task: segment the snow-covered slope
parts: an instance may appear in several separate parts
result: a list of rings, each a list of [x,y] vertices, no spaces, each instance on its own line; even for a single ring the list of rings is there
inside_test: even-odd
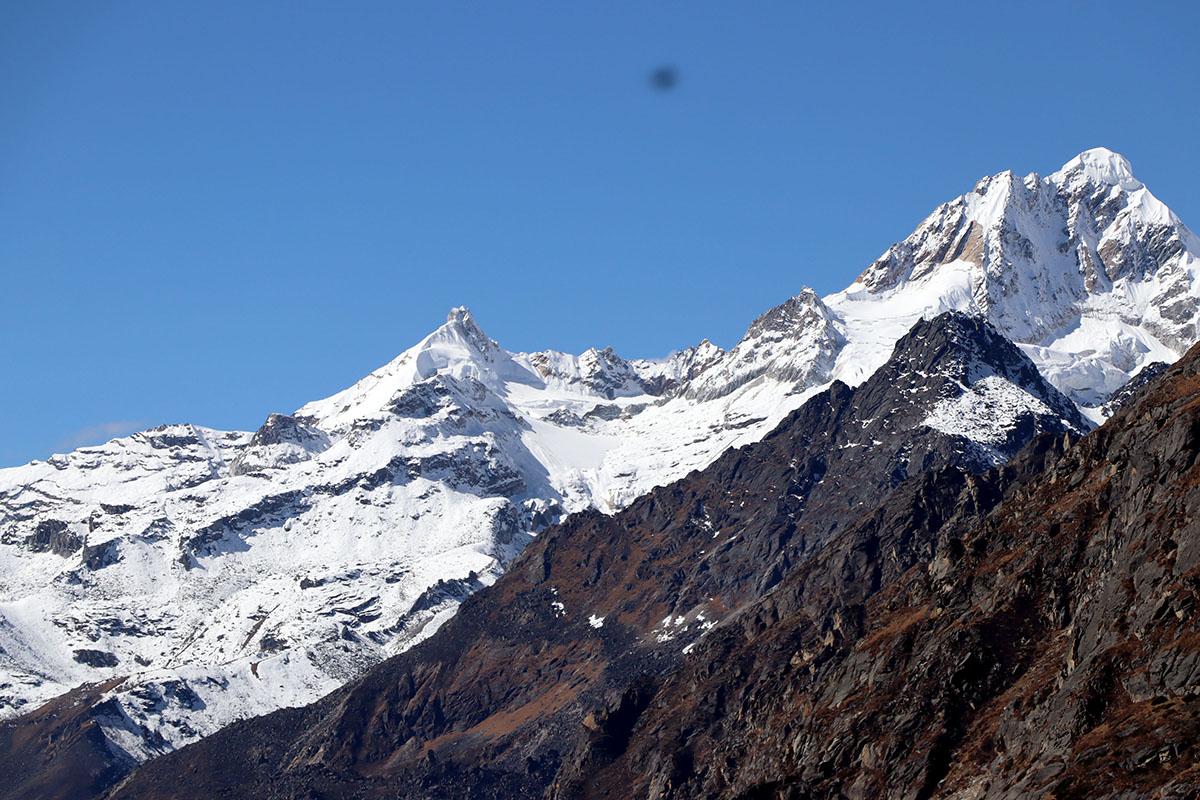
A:
[[[236,719],[311,701],[377,662],[431,634],[467,594],[495,579],[531,534],[569,512],[592,506],[613,511],[660,483],[707,465],[728,446],[758,438],[817,384],[773,381],[766,387],[744,384],[704,403],[683,399],[683,388],[723,356],[709,343],[659,362],[626,363],[610,350],[590,350],[579,357],[560,353],[511,354],[487,337],[463,307],[423,341],[345,391],[287,414],[272,414],[256,433],[222,432],[186,425],[163,427],[0,473],[0,714],[11,717],[84,682],[129,675],[105,703],[99,721],[124,757],[140,760],[207,734]]]
[[[1080,154],[1048,177],[1031,174],[1021,178],[1009,171],[981,180],[971,192],[939,207],[907,239],[892,246],[847,289],[827,298],[850,343],[839,358],[835,374],[852,384],[865,378],[887,357],[883,344],[894,341],[918,319],[953,309],[981,316],[1022,347],[1051,382],[1079,404],[1095,408],[1149,362],[1175,360],[1196,340],[1200,293],[1200,241],[1134,175],[1126,159],[1104,148],[1096,148]]]
[[[287,415],[273,413],[256,433],[222,432],[186,425],[164,427],[0,473],[0,716],[14,716],[80,683],[126,676],[98,713],[104,730],[125,758],[138,760],[202,736],[238,718],[308,701],[433,632],[466,594],[493,581],[529,537],[561,515],[588,507],[614,512],[648,490],[706,466],[727,449],[759,439],[836,377],[856,386],[888,359],[897,340],[918,321],[952,309],[983,318],[1019,344],[1049,382],[1077,402],[1096,406],[1146,362],[1172,360],[1197,337],[1196,238],[1133,177],[1124,158],[1093,149],[1047,178],[998,175],[936,211],[908,239],[892,247],[847,289],[823,300],[807,289],[756,319],[741,342],[727,352],[706,341],[659,361],[625,361],[612,351],[511,353],[486,336],[465,309],[454,309],[443,326],[353,387]],[[982,466],[1006,458],[1014,429],[1032,420],[1079,418],[1019,370],[1002,376],[968,372],[919,423],[974,444]]]

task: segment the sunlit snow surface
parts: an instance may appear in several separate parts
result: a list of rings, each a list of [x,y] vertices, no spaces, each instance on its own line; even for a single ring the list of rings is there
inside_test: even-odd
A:
[[[908,239],[893,246],[845,290],[824,299],[846,329],[849,344],[839,356],[835,376],[857,384],[887,359],[888,345],[919,319],[952,309],[983,316],[1027,353],[1051,383],[1082,406],[1096,406],[1151,361],[1174,361],[1196,340],[1197,312],[1200,307],[1200,242],[1132,173],[1127,160],[1101,147],[1081,154],[1046,179],[1034,174],[1019,178],[1009,171],[980,181],[974,191],[936,209]]]
[[[808,289],[754,321],[742,342],[727,352],[707,342],[660,361],[624,361],[611,352],[512,354],[484,335],[465,308],[453,310],[444,326],[357,384],[286,417],[275,415],[257,433],[221,432],[183,424],[158,429],[0,472],[0,717],[11,717],[84,682],[126,675],[102,721],[110,738],[137,760],[179,746],[239,718],[310,701],[435,631],[468,593],[494,581],[533,533],[567,513],[592,506],[612,513],[651,488],[706,466],[727,449],[756,441],[835,378],[857,385],[888,359],[895,341],[917,321],[953,309],[985,317],[1026,352],[1051,383],[1089,411],[1149,361],[1172,361],[1197,338],[1197,239],[1138,181],[1121,157],[1102,149],[1085,153],[1048,178],[1001,173],[940,208],[843,291],[822,299]],[[1016,414],[1049,410],[1021,388],[992,376],[930,410],[924,424],[994,450]]]

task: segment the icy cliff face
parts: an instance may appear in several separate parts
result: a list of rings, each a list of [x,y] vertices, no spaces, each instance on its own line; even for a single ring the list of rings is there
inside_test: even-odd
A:
[[[625,361],[612,351],[510,353],[486,335],[464,307],[414,347],[344,391],[288,414],[272,414],[257,432],[223,432],[187,425],[167,426],[0,473],[0,716],[15,716],[78,684],[124,677],[97,717],[120,757],[139,760],[198,738],[238,718],[310,701],[433,632],[467,594],[494,581],[530,536],[567,513],[590,507],[613,513],[650,489],[709,465],[727,449],[756,441],[836,378],[857,386],[889,359],[897,340],[921,320],[951,309],[981,319],[1018,344],[1042,375],[1020,368],[943,374],[927,408],[907,422],[960,438],[980,467],[1006,459],[1021,429],[1060,418],[1067,429],[1087,424],[1040,376],[1090,413],[1147,362],[1172,361],[1197,335],[1196,238],[1109,151],[1093,149],[1047,178],[1002,173],[935,211],[908,239],[893,246],[846,290],[822,299],[808,289],[754,320],[743,340],[727,352],[706,341],[661,361]],[[911,385],[932,380],[929,369],[914,366]]]

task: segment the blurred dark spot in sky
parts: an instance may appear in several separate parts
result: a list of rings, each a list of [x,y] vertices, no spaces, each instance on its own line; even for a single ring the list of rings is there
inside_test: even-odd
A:
[[[679,81],[679,75],[678,70],[673,66],[665,65],[657,68],[652,71],[649,76],[649,82],[652,88],[661,92],[667,92],[673,90],[677,85]]]

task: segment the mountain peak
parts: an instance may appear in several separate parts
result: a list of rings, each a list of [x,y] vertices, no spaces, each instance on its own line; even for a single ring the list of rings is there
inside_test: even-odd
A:
[[[728,393],[761,376],[805,386],[814,386],[825,381],[844,339],[834,324],[834,314],[811,288],[803,287],[800,293],[761,315],[751,324],[742,340],[726,354],[719,366],[704,373],[686,392],[690,398],[702,400],[712,399]]]
[[[477,345],[482,352],[488,352],[491,341],[478,325],[470,311],[466,306],[459,306],[451,309],[447,316],[446,322],[443,328],[452,330],[458,333],[466,339]]]
[[[798,294],[759,316],[750,326],[743,340],[769,334],[778,335],[787,333],[799,328],[805,328],[816,322],[824,322],[829,320],[831,316],[830,311],[814,290],[804,285]]]
[[[1060,170],[1051,176],[1052,183],[1062,183],[1076,175],[1081,175],[1092,182],[1118,186],[1128,191],[1134,191],[1145,187],[1134,177],[1130,163],[1125,157],[1105,147],[1097,147],[1084,151],[1066,163]]]
[[[451,309],[447,315],[446,322],[460,326],[476,326],[473,316],[470,311],[466,306],[458,306]]]
[[[1102,146],[1082,152],[1046,179],[1032,174],[1021,180],[1007,172],[980,181],[975,190],[937,208],[908,238],[893,245],[845,291],[824,299],[840,320],[851,344],[834,369],[836,376],[850,382],[863,379],[882,363],[886,348],[920,317],[953,309],[984,317],[1005,336],[1023,346],[1055,386],[1080,405],[1097,406],[1149,361],[1173,361],[1196,339],[1200,318],[1200,287],[1193,276],[1200,244],[1176,216],[1134,177],[1128,159]]]
[[[981,468],[1009,460],[1028,440],[1034,430],[1080,434],[1091,427],[1070,400],[1043,378],[1033,361],[983,318],[956,310],[918,321],[896,344],[890,360],[867,381],[865,396],[886,395],[901,386],[902,398],[911,407],[907,412],[891,399],[879,405],[880,409],[893,408],[887,415],[922,414],[921,424],[948,435],[961,437],[973,443]]]
[[[449,345],[453,347],[467,347],[466,353],[456,353],[456,360],[465,357],[469,360],[473,360],[478,356],[490,361],[500,351],[499,345],[488,337],[478,325],[467,306],[458,306],[450,310],[445,324],[431,334],[419,347],[439,349]],[[477,356],[471,353],[472,349],[477,352]]]

